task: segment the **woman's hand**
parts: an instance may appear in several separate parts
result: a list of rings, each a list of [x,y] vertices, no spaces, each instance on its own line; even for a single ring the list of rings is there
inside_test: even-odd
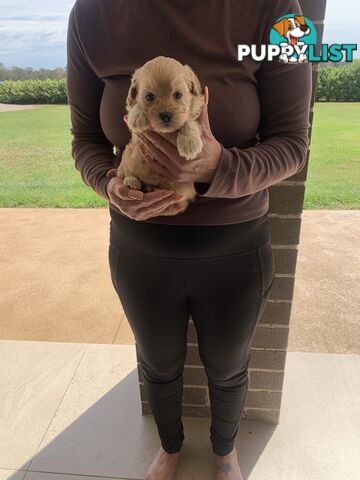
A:
[[[106,191],[108,196],[112,203],[118,207],[125,215],[135,220],[145,220],[149,218],[161,215],[174,215],[184,208],[176,204],[184,197],[171,190],[159,189],[152,192],[146,193],[136,190],[130,189],[124,185],[123,180],[118,177],[112,177],[106,186]]]
[[[221,155],[221,145],[212,134],[209,122],[207,105],[209,96],[208,91],[208,87],[205,87],[205,103],[197,120],[201,124],[202,132],[203,149],[195,159],[187,160],[179,155],[176,142],[177,132],[165,133],[158,133],[148,129],[137,135],[143,144],[141,150],[148,165],[161,175],[177,182],[196,182],[211,183]],[[124,119],[126,122],[126,115]]]

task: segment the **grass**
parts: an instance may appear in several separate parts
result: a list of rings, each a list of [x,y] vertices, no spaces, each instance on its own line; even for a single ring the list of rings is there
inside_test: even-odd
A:
[[[360,124],[360,103],[315,103],[314,118],[311,142],[311,153],[308,167],[304,205],[305,209],[325,208],[330,209],[360,209],[360,144],[359,140]]]
[[[44,105],[33,109],[5,112],[0,113],[0,166],[2,173],[0,180],[0,207],[103,207],[107,205],[106,201],[100,197],[88,186],[83,183],[79,172],[75,168],[71,152],[70,113],[67,105]]]
[[[2,174],[0,178],[0,207],[95,207],[106,207],[107,203],[82,181],[80,174],[75,168],[71,153],[70,115],[68,105],[45,105],[34,109],[0,113],[0,166]],[[357,138],[360,127],[360,103],[326,104],[317,103],[315,107],[315,112],[304,204],[304,209],[337,209],[355,209],[360,207],[359,187],[360,183],[360,143]]]

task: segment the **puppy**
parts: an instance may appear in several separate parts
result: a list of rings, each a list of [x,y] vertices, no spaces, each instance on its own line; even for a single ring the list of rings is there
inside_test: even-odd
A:
[[[112,169],[107,172],[107,177],[117,176],[124,179],[124,184],[134,190],[152,191],[156,187],[163,189],[172,189],[185,198],[177,203],[183,208],[176,213],[182,213],[196,197],[196,193],[193,182],[175,182],[159,174],[149,166],[143,157],[139,148],[140,141],[134,132],[140,132],[149,128],[156,132],[177,132],[177,148],[180,155],[189,161],[194,158],[202,151],[201,128],[197,120],[204,102],[204,92],[198,78],[190,67],[172,58],[160,56],[147,62],[133,73],[126,101],[126,109],[128,113],[127,124],[132,134],[130,141],[123,152],[120,164],[116,169]]]
[[[289,45],[304,44],[298,40],[310,33],[310,29],[305,20],[304,16],[293,16],[295,17],[285,18],[273,25],[273,27],[279,34],[287,39]],[[308,57],[304,54],[300,54],[299,59],[295,57],[291,57],[290,60],[292,62],[296,62],[303,63]],[[281,56],[281,60],[288,64],[289,58],[285,54]]]

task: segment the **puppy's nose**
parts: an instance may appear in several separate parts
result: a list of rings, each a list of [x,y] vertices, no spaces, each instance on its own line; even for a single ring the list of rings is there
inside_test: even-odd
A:
[[[302,25],[301,24],[300,29],[302,32],[305,32],[310,28],[306,25]]]
[[[159,115],[160,119],[165,123],[169,123],[172,117],[172,113],[170,112],[166,112],[160,112]]]

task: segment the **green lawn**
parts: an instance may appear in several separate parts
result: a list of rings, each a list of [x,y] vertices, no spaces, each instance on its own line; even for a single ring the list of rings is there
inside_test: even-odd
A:
[[[360,142],[359,138],[360,126],[360,103],[316,103],[314,111],[314,119],[310,149],[311,153],[309,161],[306,185],[304,209],[320,208],[335,209],[337,208],[354,209],[360,208]]]
[[[24,206],[29,207],[98,207],[107,205],[106,201],[101,198],[89,187],[83,183],[79,173],[75,168],[71,153],[70,114],[67,105],[45,105],[32,109],[0,113],[0,167],[2,173],[0,179],[0,207]]]
[[[67,105],[45,105],[35,109],[0,113],[0,207],[24,206],[33,207],[104,207],[108,204],[81,180],[80,174],[75,168],[71,153],[70,114]],[[360,143],[358,137],[360,129],[360,103],[346,104],[316,104],[311,149],[311,155],[308,170],[304,208],[345,208],[349,209],[360,208]]]

